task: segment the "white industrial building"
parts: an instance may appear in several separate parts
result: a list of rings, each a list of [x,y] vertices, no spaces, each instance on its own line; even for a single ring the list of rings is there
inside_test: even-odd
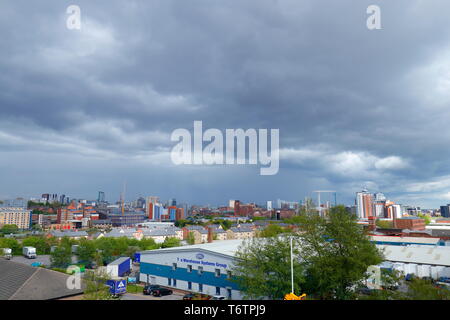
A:
[[[154,250],[141,252],[140,263],[140,281],[145,283],[152,284],[211,295],[222,295],[235,300],[242,299],[242,295],[236,283],[231,281],[233,264],[236,251],[241,244],[243,240],[227,240],[195,245]],[[422,240],[427,244],[417,245],[377,245],[378,249],[382,250],[385,258],[382,264],[370,267],[368,271],[376,269],[392,269],[400,271],[405,275],[411,274],[421,278],[429,277],[437,280],[442,277],[450,277],[450,246],[432,245],[436,239]],[[414,243],[416,239],[407,239]],[[405,243],[404,238],[400,243]]]
[[[416,245],[401,246],[389,245],[377,245],[377,247],[383,251],[386,261],[382,266],[402,272],[405,275],[411,274],[421,278],[425,277],[429,277],[436,280],[442,277],[450,277],[450,246],[438,246]]]
[[[243,299],[236,283],[231,281],[234,256],[242,240],[229,240],[217,242],[147,251],[141,252],[140,263],[140,281],[151,284],[155,284],[168,287],[211,295],[221,295],[231,299]]]

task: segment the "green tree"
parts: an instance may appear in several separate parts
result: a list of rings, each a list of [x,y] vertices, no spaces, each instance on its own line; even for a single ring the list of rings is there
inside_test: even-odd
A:
[[[95,263],[96,267],[100,267],[104,265],[103,258],[101,251],[97,250],[95,251],[93,258],[93,262]]]
[[[431,217],[429,215],[420,213],[419,212],[418,217],[419,217],[425,220],[425,224],[428,225],[430,222],[431,224]]]
[[[20,243],[15,239],[7,238],[0,238],[0,248],[8,248],[12,249],[12,254],[15,255],[21,255],[22,253],[22,247]]]
[[[179,239],[174,237],[167,237],[164,241],[161,246],[163,248],[177,247],[181,245],[181,243]]]
[[[136,246],[129,246],[127,250],[126,250],[124,255],[131,258],[132,259],[134,258],[134,254],[139,251],[140,248]]]
[[[239,286],[245,298],[256,299],[260,299],[266,297],[270,299],[283,299],[284,295],[291,292],[291,277],[290,242],[288,237],[284,236],[279,237],[263,238],[255,238],[244,241],[236,253],[236,262],[232,273],[236,276],[233,279]],[[299,251],[298,239],[293,239],[293,256],[296,258],[293,260],[294,278],[294,293],[298,294],[303,292],[304,274],[304,270],[298,259]]]
[[[110,293],[110,288],[106,284],[108,277],[105,273],[100,273],[96,271],[86,271],[84,278],[84,282],[85,286],[83,298],[85,300],[113,300],[112,296]]]
[[[450,300],[450,291],[447,287],[441,288],[436,286],[429,280],[414,278],[408,283],[408,289],[405,294],[400,295],[400,299],[405,300]]]
[[[367,288],[365,283],[361,282],[358,287],[355,297],[358,300],[393,300],[400,299],[400,293],[397,289],[399,284],[403,281],[402,278],[404,277],[401,272],[395,270],[387,271],[381,269],[381,281],[382,289],[374,289],[369,293],[362,294],[360,291],[361,288]]]
[[[188,222],[187,220],[181,219],[182,220],[178,220],[175,222],[175,226],[179,228],[181,228],[185,227]]]
[[[95,239],[96,246],[100,251],[101,256],[102,260],[102,263],[97,265],[103,265],[104,263],[108,263],[112,261],[113,260],[114,242],[113,238],[109,238],[103,237],[96,240]]]
[[[231,228],[232,222],[229,220],[221,220],[220,223],[223,229],[225,230],[229,230]]]
[[[51,251],[50,257],[51,267],[62,268],[67,268],[72,263],[72,259],[71,247],[67,246],[63,246],[61,245],[56,247],[55,248],[52,253]]]
[[[28,246],[35,247],[36,249],[36,253],[39,255],[48,254],[50,251],[50,247],[47,242],[43,237],[37,237],[31,236],[33,237],[29,237],[25,238],[22,242],[22,247]]]
[[[61,246],[66,247],[72,248],[70,247],[73,245],[79,244],[78,243],[78,241],[74,239],[70,238],[66,236],[62,237],[64,238],[61,238],[60,242],[59,242]]]
[[[192,231],[188,233],[187,242],[190,246],[191,245],[195,244],[195,240],[194,231],[193,233]]]
[[[284,233],[290,232],[290,230],[286,230],[286,229],[276,224],[270,224],[260,232],[258,236],[263,237],[273,237],[278,235]]]
[[[296,225],[300,225],[303,220],[303,218],[300,214],[298,215],[297,215],[287,219],[284,219],[284,222],[289,224]],[[303,216],[303,213],[302,214]]]
[[[38,224],[37,223],[32,225],[32,230],[37,231],[42,231],[42,227]]]
[[[393,222],[388,220],[376,220],[376,226],[383,229],[388,229],[393,228]]]
[[[14,224],[4,224],[0,231],[4,234],[6,234],[17,233],[19,230],[18,226]]]
[[[79,246],[77,250],[78,262],[83,263],[87,265],[91,265],[94,262],[96,251],[97,253],[96,249],[95,242],[90,240],[85,239],[81,239],[83,240],[80,240]]]
[[[113,255],[116,256],[124,255],[128,248],[128,239],[124,237],[120,237],[122,238],[113,238],[112,245],[113,243]]]
[[[52,246],[56,246],[59,245],[59,242],[57,238],[53,237],[47,237],[49,238],[44,238],[47,245],[47,247],[51,249]]]
[[[331,208],[327,218],[323,218],[316,214],[304,216],[302,223],[302,231],[299,235],[302,243],[302,250],[301,255],[303,260],[306,273],[305,289],[308,294],[320,299],[351,299],[354,294],[352,288],[367,277],[367,268],[372,265],[376,265],[382,262],[382,255],[363,230],[357,223],[357,218],[346,211],[344,205]]]
[[[382,281],[391,285],[383,285],[383,290],[374,290],[371,294],[364,296],[359,296],[359,299],[370,300],[450,300],[450,291],[448,287],[440,287],[436,285],[431,281],[426,279],[412,278],[412,281],[405,281],[399,273],[386,273],[384,279],[382,275]],[[392,284],[402,284],[406,285],[406,290],[399,290]]]
[[[263,217],[253,217],[252,220],[255,221],[259,221],[266,220],[269,218]]]
[[[130,246],[138,247],[139,245],[140,240],[134,239],[136,238],[130,238],[132,239],[127,239],[127,244],[130,248]]]
[[[151,250],[160,248],[160,245],[156,244],[156,242],[151,238],[147,238],[139,241],[138,245],[141,250]]]

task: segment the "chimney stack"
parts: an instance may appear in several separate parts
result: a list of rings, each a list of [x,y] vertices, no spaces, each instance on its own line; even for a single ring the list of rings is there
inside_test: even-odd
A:
[[[213,232],[211,227],[208,227],[208,243],[214,242],[213,241]]]

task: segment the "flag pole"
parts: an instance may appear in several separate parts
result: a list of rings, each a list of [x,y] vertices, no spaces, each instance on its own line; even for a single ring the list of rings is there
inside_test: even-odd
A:
[[[290,248],[291,264],[291,292],[294,293],[294,287],[293,264],[293,254],[292,235],[290,238]]]

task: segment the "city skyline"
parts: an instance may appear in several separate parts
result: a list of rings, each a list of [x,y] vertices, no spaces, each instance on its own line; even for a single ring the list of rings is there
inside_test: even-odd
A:
[[[147,3],[110,1],[107,5],[85,0],[76,1],[81,10],[81,29],[67,29],[67,4],[46,0],[33,5],[20,1],[2,1],[0,5],[0,32],[4,45],[0,57],[0,165],[3,182],[0,186],[0,199],[31,196],[44,192],[63,190],[65,194],[95,199],[98,190],[104,191],[109,199],[118,199],[125,179],[127,183],[127,198],[157,194],[164,198],[176,197],[185,202],[218,204],[232,198],[263,203],[267,200],[316,198],[312,190],[338,190],[338,203],[353,204],[355,193],[363,187],[388,194],[394,202],[435,209],[450,202],[449,127],[450,77],[448,11],[450,3],[443,1],[398,1],[381,3],[382,30],[367,29],[367,9],[373,1],[327,1],[325,5],[314,0],[298,1],[251,1],[229,2],[156,0]],[[194,121],[202,121],[204,129],[279,129],[280,170],[274,176],[261,176],[257,165],[230,166],[224,165],[174,165],[169,157],[172,149],[171,133],[178,128],[191,128]]]
[[[277,208],[281,208],[279,203],[295,203],[300,204],[304,203],[306,199],[311,199],[315,205],[318,205],[319,199],[316,191],[310,193],[314,196],[305,196],[299,199],[276,198],[257,201],[250,199],[235,198],[227,199],[221,199],[216,203],[201,202],[201,200],[190,202],[172,196],[166,197],[143,195],[132,196],[134,195],[125,196],[124,203],[129,204],[141,200],[145,203],[149,198],[151,203],[158,203],[172,205],[173,201],[179,206],[201,206],[218,208],[221,207],[230,206],[230,201],[238,200],[244,203],[253,203],[262,207],[267,206],[269,201],[271,207]],[[45,200],[45,194],[50,197],[48,201],[54,201],[61,202],[61,196],[64,196],[65,200],[70,202],[74,200],[79,201],[92,201],[98,203],[98,198],[101,194],[103,200],[111,205],[120,204],[122,200],[122,192],[118,194],[118,198],[113,199],[107,196],[104,191],[98,191],[96,197],[89,196],[85,197],[80,197],[75,195],[71,196],[66,194],[50,193],[41,194],[41,197],[37,194],[30,196],[9,197],[4,199],[0,198],[0,201],[13,201],[19,199],[39,201]],[[392,198],[388,197],[382,192],[372,192],[371,190],[363,189],[356,192],[353,199],[350,203],[346,203],[337,201],[337,191],[335,197],[334,192],[329,195],[321,195],[320,205],[326,205],[327,203],[332,206],[335,204],[340,205],[357,208],[360,194],[364,193],[371,196],[371,203],[377,199],[372,197],[382,197],[382,199],[396,205],[406,206],[412,208],[417,207],[424,210],[433,209],[439,209],[442,205],[436,208],[430,207],[423,207],[408,203],[404,203],[396,201]],[[371,215],[376,213],[375,212],[368,214]]]

